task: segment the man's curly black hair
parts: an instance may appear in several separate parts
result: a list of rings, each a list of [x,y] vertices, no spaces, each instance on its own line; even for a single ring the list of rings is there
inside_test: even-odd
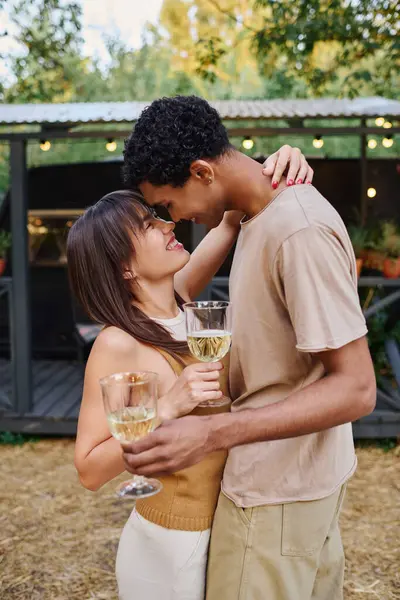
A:
[[[214,159],[221,156],[232,148],[225,128],[217,111],[204,100],[195,96],[175,96],[177,97],[159,99],[143,110],[129,138],[125,141],[123,175],[125,183],[128,187],[133,188],[146,181],[156,186],[169,185],[181,188],[190,177],[190,166],[196,159]]]

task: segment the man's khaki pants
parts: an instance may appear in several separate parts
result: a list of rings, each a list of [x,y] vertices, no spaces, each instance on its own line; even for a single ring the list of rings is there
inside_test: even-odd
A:
[[[346,487],[342,486],[337,492],[321,500],[262,506],[253,508],[240,509],[221,493],[213,524],[209,558],[206,600],[343,600],[344,555],[338,523],[339,515]]]

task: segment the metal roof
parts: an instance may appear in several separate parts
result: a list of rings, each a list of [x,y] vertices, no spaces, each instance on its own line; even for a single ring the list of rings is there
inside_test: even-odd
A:
[[[342,117],[349,118],[353,117],[400,116],[400,102],[379,97],[360,98],[354,99],[335,99],[331,98],[309,99],[249,100],[231,100],[210,102],[225,120],[244,119],[334,118]],[[96,102],[92,103],[44,104],[0,104],[0,125],[7,125],[24,124],[29,125],[38,124],[43,125],[105,123],[131,122],[137,120],[142,110],[151,102]]]

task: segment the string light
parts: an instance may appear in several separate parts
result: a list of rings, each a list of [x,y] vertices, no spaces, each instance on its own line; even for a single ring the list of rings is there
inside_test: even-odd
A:
[[[51,144],[49,140],[41,140],[40,143],[40,149],[45,152],[49,151],[51,147]]]
[[[116,151],[117,145],[116,141],[112,139],[108,139],[105,148],[106,146],[107,151],[112,152]]]
[[[394,141],[392,135],[387,135],[382,141],[382,145],[386,148],[391,148],[393,145]]]
[[[371,138],[371,139],[368,140],[368,148],[373,149],[375,149],[377,147],[377,143],[378,144],[376,139]]]
[[[383,125],[383,128],[388,129],[392,128],[393,125],[392,124],[390,121],[385,121]]]
[[[367,189],[367,196],[370,198],[374,198],[376,196],[377,192],[375,188],[371,187]]]
[[[245,137],[242,142],[243,149],[250,150],[254,147],[254,140],[250,137]]]
[[[316,135],[313,141],[313,146],[318,149],[320,149],[323,147],[324,143],[324,141],[320,135]]]
[[[385,122],[385,121],[384,117],[377,117],[375,120],[375,124],[379,127],[383,126]]]

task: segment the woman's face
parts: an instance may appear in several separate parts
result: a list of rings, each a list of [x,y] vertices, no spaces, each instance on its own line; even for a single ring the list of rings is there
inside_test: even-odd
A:
[[[130,269],[139,280],[156,281],[172,276],[186,265],[190,258],[189,252],[185,250],[182,244],[177,241],[174,234],[175,224],[155,217],[146,217],[144,225],[144,231],[137,236],[134,237],[133,241],[135,252],[135,257],[130,266]]]

